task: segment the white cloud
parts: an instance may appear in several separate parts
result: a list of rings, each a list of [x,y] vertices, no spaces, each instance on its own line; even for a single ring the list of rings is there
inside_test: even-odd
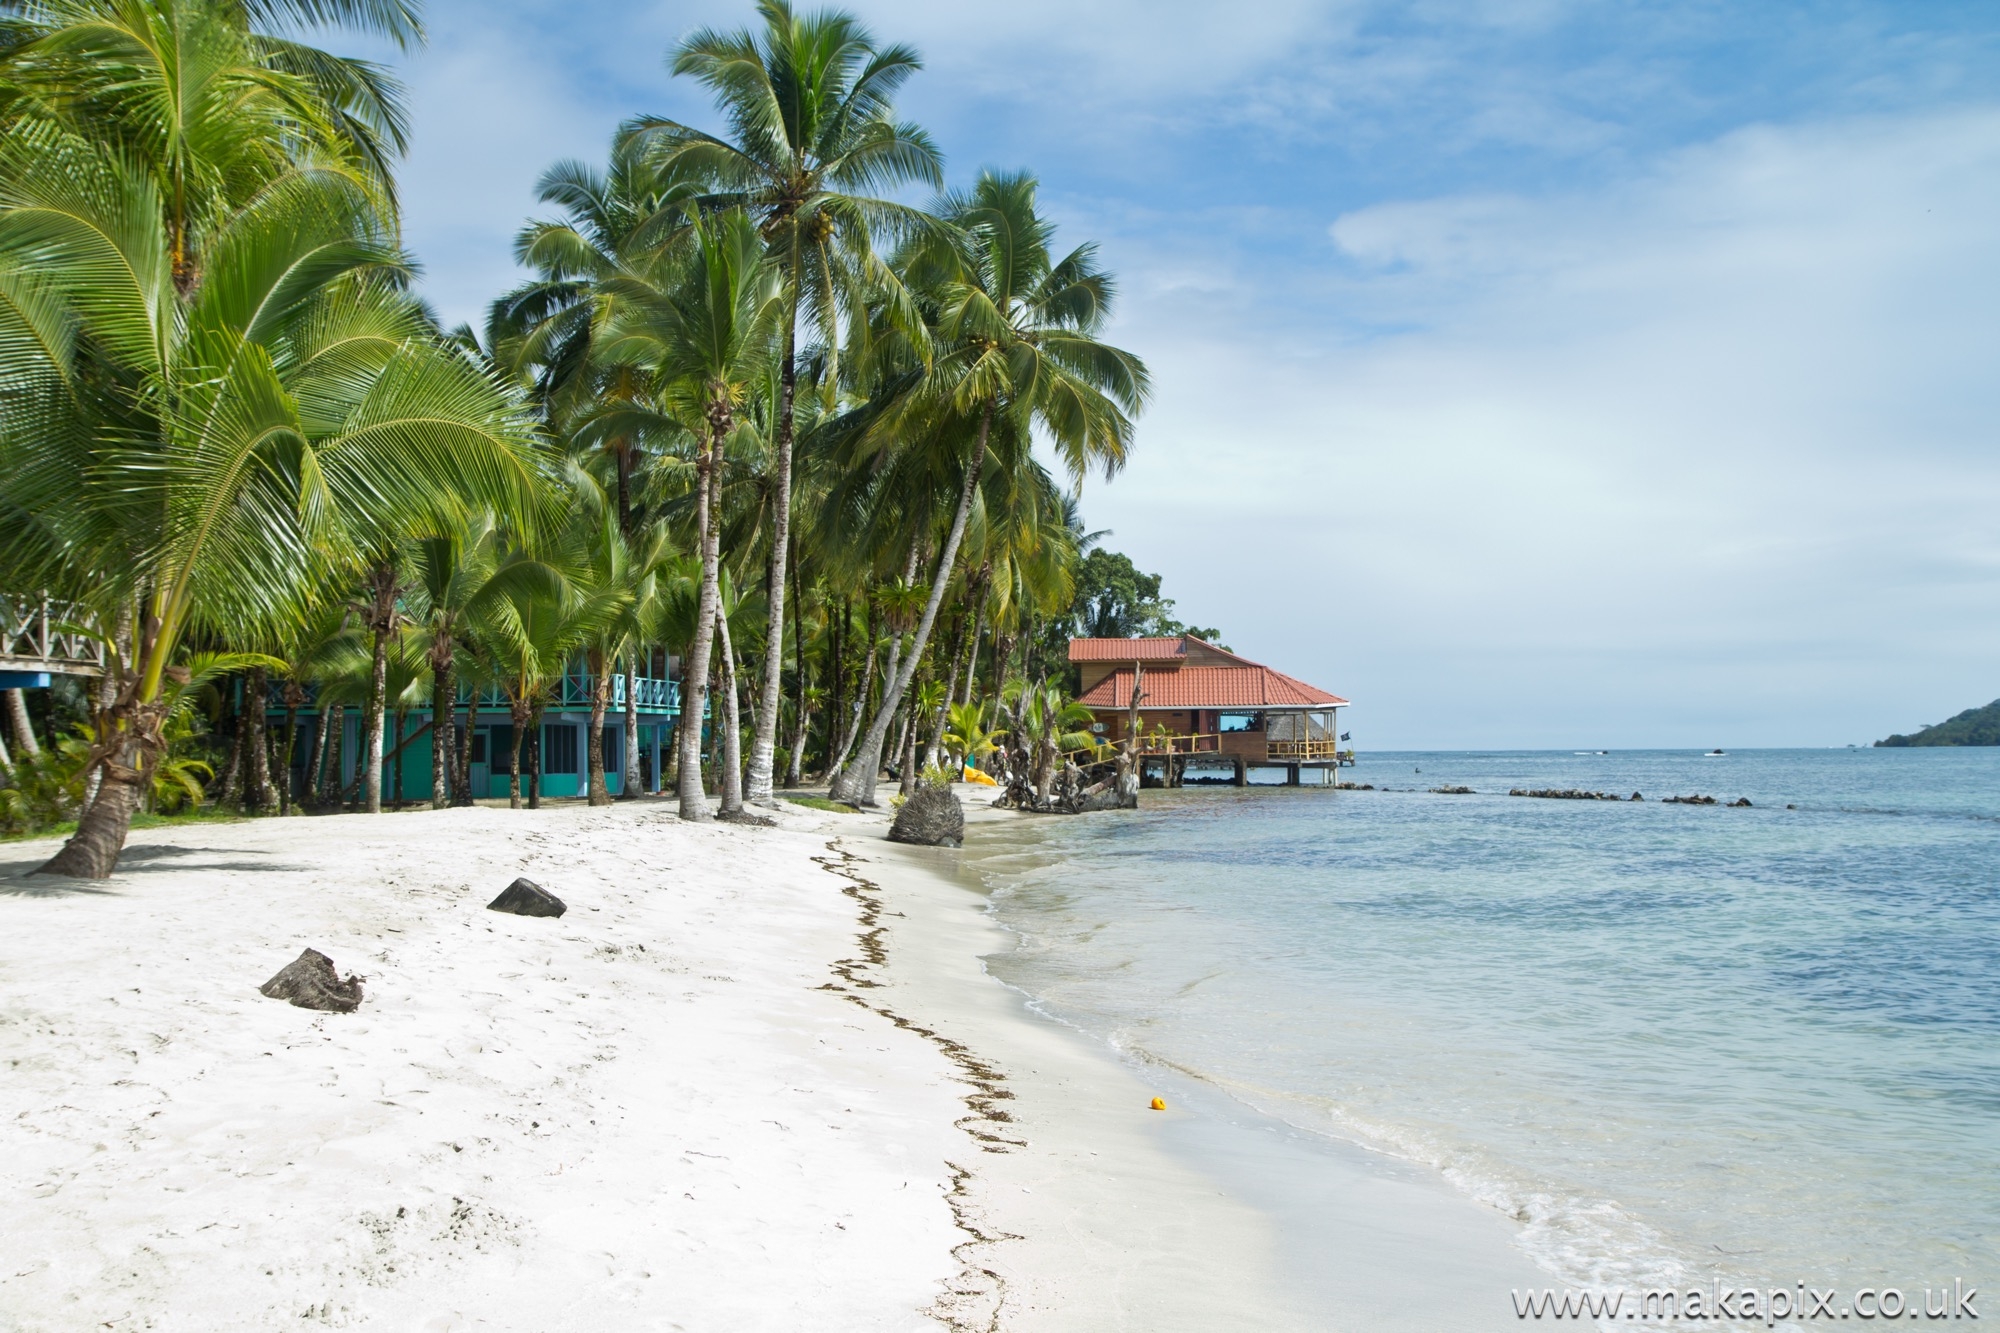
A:
[[[1234,632],[1233,644],[1366,700],[1375,744],[1701,743],[1721,728],[1728,743],[1857,740],[2000,693],[2000,537],[1991,520],[2000,491],[1997,301],[2000,275],[1988,224],[2000,200],[2000,113],[1744,131],[1671,157],[1637,179],[1542,199],[1493,195],[1382,205],[1338,218],[1320,282],[1362,323],[1406,328],[1387,338],[1259,330],[1254,314],[1195,325],[1162,285],[1138,282],[1122,335],[1151,356],[1162,394],[1145,424],[1143,459],[1120,484],[1092,493],[1092,517],[1168,577],[1185,613]]]
[[[2000,471],[1993,458],[1996,261],[1989,238],[2000,178],[2000,116],[1984,111],[1770,125],[1671,150],[1690,123],[1727,123],[1738,86],[1825,77],[1847,106],[1920,105],[1964,84],[1967,46],[1952,32],[1897,34],[1894,61],[1813,63],[1834,38],[1802,31],[1748,55],[1718,15],[1518,0],[1408,5],[1292,0],[1253,6],[1028,0],[1012,9],[857,0],[878,36],[915,43],[929,63],[902,100],[950,152],[956,181],[985,164],[1040,168],[1066,240],[1098,237],[1127,294],[1118,336],[1150,358],[1161,389],[1130,473],[1087,494],[1090,520],[1168,581],[1185,614],[1228,630],[1236,646],[1361,698],[1360,733],[1372,745],[1832,741],[1874,736],[2000,693],[2000,543],[1990,530]],[[559,156],[599,157],[616,122],[642,109],[706,120],[705,98],[664,75],[664,52],[690,26],[748,22],[742,0],[615,7],[583,0],[567,10],[441,6],[434,47],[410,65],[419,139],[405,182],[410,236],[447,318],[472,318],[514,278],[507,242],[532,207],[533,180]]]

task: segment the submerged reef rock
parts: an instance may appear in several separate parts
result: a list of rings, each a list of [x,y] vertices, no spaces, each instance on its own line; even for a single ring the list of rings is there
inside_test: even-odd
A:
[[[1674,796],[1663,799],[1663,803],[1674,804],[1712,806],[1718,804],[1717,797],[1695,794],[1686,796]]]
[[[1624,799],[1613,793],[1573,789],[1517,789],[1510,789],[1509,796],[1554,799],[1618,801]]]
[[[913,845],[957,847],[962,846],[964,827],[963,807],[957,797],[945,786],[925,782],[920,783],[898,811],[887,836],[889,840]]]
[[[517,878],[488,905],[489,910],[525,916],[560,918],[568,909],[564,902],[527,878]]]
[[[260,987],[260,993],[267,997],[287,1000],[296,1007],[331,1012],[351,1012],[358,1008],[363,997],[360,977],[350,974],[343,980],[329,956],[307,947],[301,955]]]

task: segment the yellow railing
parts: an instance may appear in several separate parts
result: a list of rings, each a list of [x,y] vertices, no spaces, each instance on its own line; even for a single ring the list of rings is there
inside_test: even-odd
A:
[[[1339,756],[1339,741],[1332,739],[1309,739],[1305,740],[1268,740],[1266,747],[1267,758],[1274,760],[1336,760]]]
[[[1163,734],[1141,733],[1138,754],[1149,757],[1183,754],[1216,753],[1220,751],[1220,733],[1186,734]]]
[[[1140,757],[1158,757],[1220,752],[1220,733],[1187,734],[1163,734],[1141,733],[1136,754]],[[1089,749],[1081,749],[1067,752],[1067,757],[1081,761],[1086,757],[1092,760],[1102,760],[1114,757],[1122,747],[1122,741],[1111,741]]]

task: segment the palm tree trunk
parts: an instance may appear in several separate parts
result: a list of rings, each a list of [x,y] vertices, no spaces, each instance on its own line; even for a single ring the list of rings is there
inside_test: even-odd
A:
[[[952,655],[950,669],[945,679],[946,688],[935,715],[931,736],[928,741],[925,758],[926,768],[941,763],[943,739],[968,639],[968,630],[973,620],[969,607],[959,616],[959,627]],[[976,590],[972,595],[976,598],[981,595]]]
[[[702,782],[701,744],[702,718],[707,703],[709,666],[718,601],[720,508],[717,481],[721,446],[727,435],[729,412],[726,403],[711,405],[708,437],[699,459],[698,527],[702,534],[702,567],[695,623],[695,636],[687,657],[682,690],[681,769],[679,776],[680,819],[705,820],[711,816]]]
[[[0,738],[0,770],[12,769],[13,761],[5,743],[4,738]],[[91,793],[94,797],[95,784],[99,780],[100,770],[93,766],[90,780],[92,785]]]
[[[119,686],[118,673],[108,668],[99,677],[92,721],[93,729],[100,728],[115,705]],[[121,599],[113,634],[119,660],[130,661],[134,615],[132,601]],[[87,772],[85,789],[79,820],[96,798],[102,779],[102,767],[93,763]],[[0,744],[0,765],[11,765],[5,757],[5,746]]]
[[[958,504],[908,658],[896,672],[894,680],[886,683],[884,704],[869,732],[856,763],[842,774],[831,795],[857,805],[873,805],[879,763],[892,712],[905,694],[925,647],[958,554],[984,462],[993,409],[990,403],[981,418],[973,457],[969,463]]]
[[[529,770],[528,808],[532,810],[541,808],[543,765],[542,728],[543,706],[538,702],[531,713],[528,729]]]
[[[785,787],[792,790],[800,785],[803,759],[802,753],[808,734],[810,711],[807,701],[807,674],[804,656],[805,640],[803,629],[803,590],[797,561],[793,560],[791,570],[793,585],[793,631],[795,688],[797,692],[797,735],[789,751]]]
[[[446,808],[451,801],[451,761],[455,751],[453,725],[456,710],[453,659],[447,646],[441,655],[432,656],[433,683],[431,709],[432,761],[431,806],[434,810]]]
[[[790,754],[785,783],[787,789],[797,788],[802,781],[803,753],[808,743],[812,714],[803,690],[799,696],[794,733],[790,747]]]
[[[303,689],[294,679],[287,684],[285,697],[287,712],[282,764],[279,778],[280,816],[290,816],[295,797],[292,770],[299,728],[299,711],[304,703]]]
[[[315,795],[315,805],[322,810],[336,808],[342,788],[340,771],[344,761],[345,721],[347,704],[341,703],[322,710],[323,723],[328,742],[328,749],[324,754]]]
[[[776,741],[782,685],[782,649],[785,629],[786,571],[790,540],[790,515],[796,373],[795,355],[797,288],[795,272],[791,310],[784,336],[776,457],[774,461],[771,552],[768,586],[768,615],[763,687],[758,701],[746,795],[749,802],[771,805]]]
[[[899,787],[900,793],[906,797],[914,791],[916,778],[914,761],[918,727],[920,723],[913,697],[905,712],[898,744],[898,756],[900,772]]]
[[[394,733],[396,740],[389,754],[385,759],[385,769],[393,763],[393,772],[385,774],[389,787],[391,800],[396,811],[402,811],[405,803],[405,788],[403,768],[403,754],[408,741],[414,738],[407,733],[407,710],[399,706],[394,711]]]
[[[983,593],[975,619],[964,683],[963,702],[968,703],[973,702],[981,644],[985,626],[984,618],[985,604]]]
[[[107,878],[114,872],[132,821],[150,785],[151,776],[166,747],[161,735],[166,720],[164,707],[156,701],[148,703],[125,702],[107,720],[108,740],[116,745],[100,762],[103,776],[97,798],[80,815],[77,829],[55,856],[32,873],[92,879]],[[128,677],[123,683],[128,690],[135,683]]]
[[[363,802],[366,813],[380,813],[382,808],[385,709],[386,705],[386,660],[388,633],[386,627],[377,626],[373,634],[370,685],[363,722],[364,728],[360,756],[363,767]]]
[[[267,740],[268,685],[266,669],[260,667],[249,669],[244,684],[245,697],[243,750],[244,762],[244,809],[250,813],[261,813],[268,804],[271,778],[268,761]]]
[[[741,814],[744,802],[744,787],[741,748],[741,734],[736,666],[727,617],[719,613],[717,617],[725,717],[725,727],[722,733],[722,753],[720,766],[720,813],[726,817]]]
[[[512,744],[509,769],[510,783],[510,809],[518,810],[522,808],[521,763],[522,749],[526,739],[528,711],[525,701],[512,701],[510,716],[512,723]]]
[[[113,872],[148,783],[147,777],[157,756],[145,757],[141,743],[129,742],[116,765],[107,765],[97,798],[80,817],[77,829],[55,856],[32,873],[91,879],[107,879]]]
[[[471,806],[476,799],[470,782],[473,748],[476,742],[476,725],[480,704],[480,693],[476,679],[468,690],[465,732],[456,749],[456,757],[452,779],[453,805],[458,806]],[[489,753],[488,767],[490,772],[493,756]]]
[[[850,600],[842,596],[837,617],[829,611],[824,651],[829,700],[823,774],[830,779],[836,771],[835,756],[839,745],[835,730],[844,716],[846,674],[847,640],[851,632],[852,608]]]
[[[608,656],[601,648],[591,648],[586,657],[591,673],[591,702],[587,740],[589,753],[586,757],[587,787],[587,803],[593,807],[610,805],[611,799],[606,778],[602,744],[605,717],[608,710],[611,687]]]
[[[32,727],[23,688],[10,688],[5,691],[5,704],[16,745],[24,757],[36,757],[42,752]]]
[[[868,605],[864,626],[866,654],[860,678],[852,699],[846,702],[846,715],[837,746],[833,746],[826,774],[829,783],[838,781],[852,748],[861,732],[861,724],[875,677],[878,657],[877,610],[872,599]]]
[[[636,692],[636,648],[629,648],[624,655],[624,683],[625,687],[624,710],[623,763],[620,800],[634,799],[641,794],[644,784],[642,779]]]
[[[246,726],[239,709],[233,707],[233,694],[230,720],[233,724],[231,735],[231,747],[218,787],[217,803],[224,805],[241,802],[243,766],[243,743]]]

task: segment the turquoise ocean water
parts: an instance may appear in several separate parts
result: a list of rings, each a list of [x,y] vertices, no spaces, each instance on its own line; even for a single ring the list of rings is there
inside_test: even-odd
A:
[[[1137,813],[1025,821],[980,836],[967,851],[1019,946],[988,964],[1047,1011],[1141,1058],[1184,1068],[1271,1117],[1433,1166],[1466,1194],[1522,1219],[1524,1248],[1569,1283],[1633,1287],[1689,1278],[1718,1266],[1769,1283],[1930,1286],[2000,1278],[2000,805],[2000,750],[1629,752],[1371,754],[1342,776],[1398,790],[1146,790]],[[1515,786],[1642,791],[1640,804],[1511,798]],[[1697,792],[1753,801],[1750,809],[1664,805],[1659,797]],[[1472,786],[1475,795],[1431,794],[1443,785]]]

